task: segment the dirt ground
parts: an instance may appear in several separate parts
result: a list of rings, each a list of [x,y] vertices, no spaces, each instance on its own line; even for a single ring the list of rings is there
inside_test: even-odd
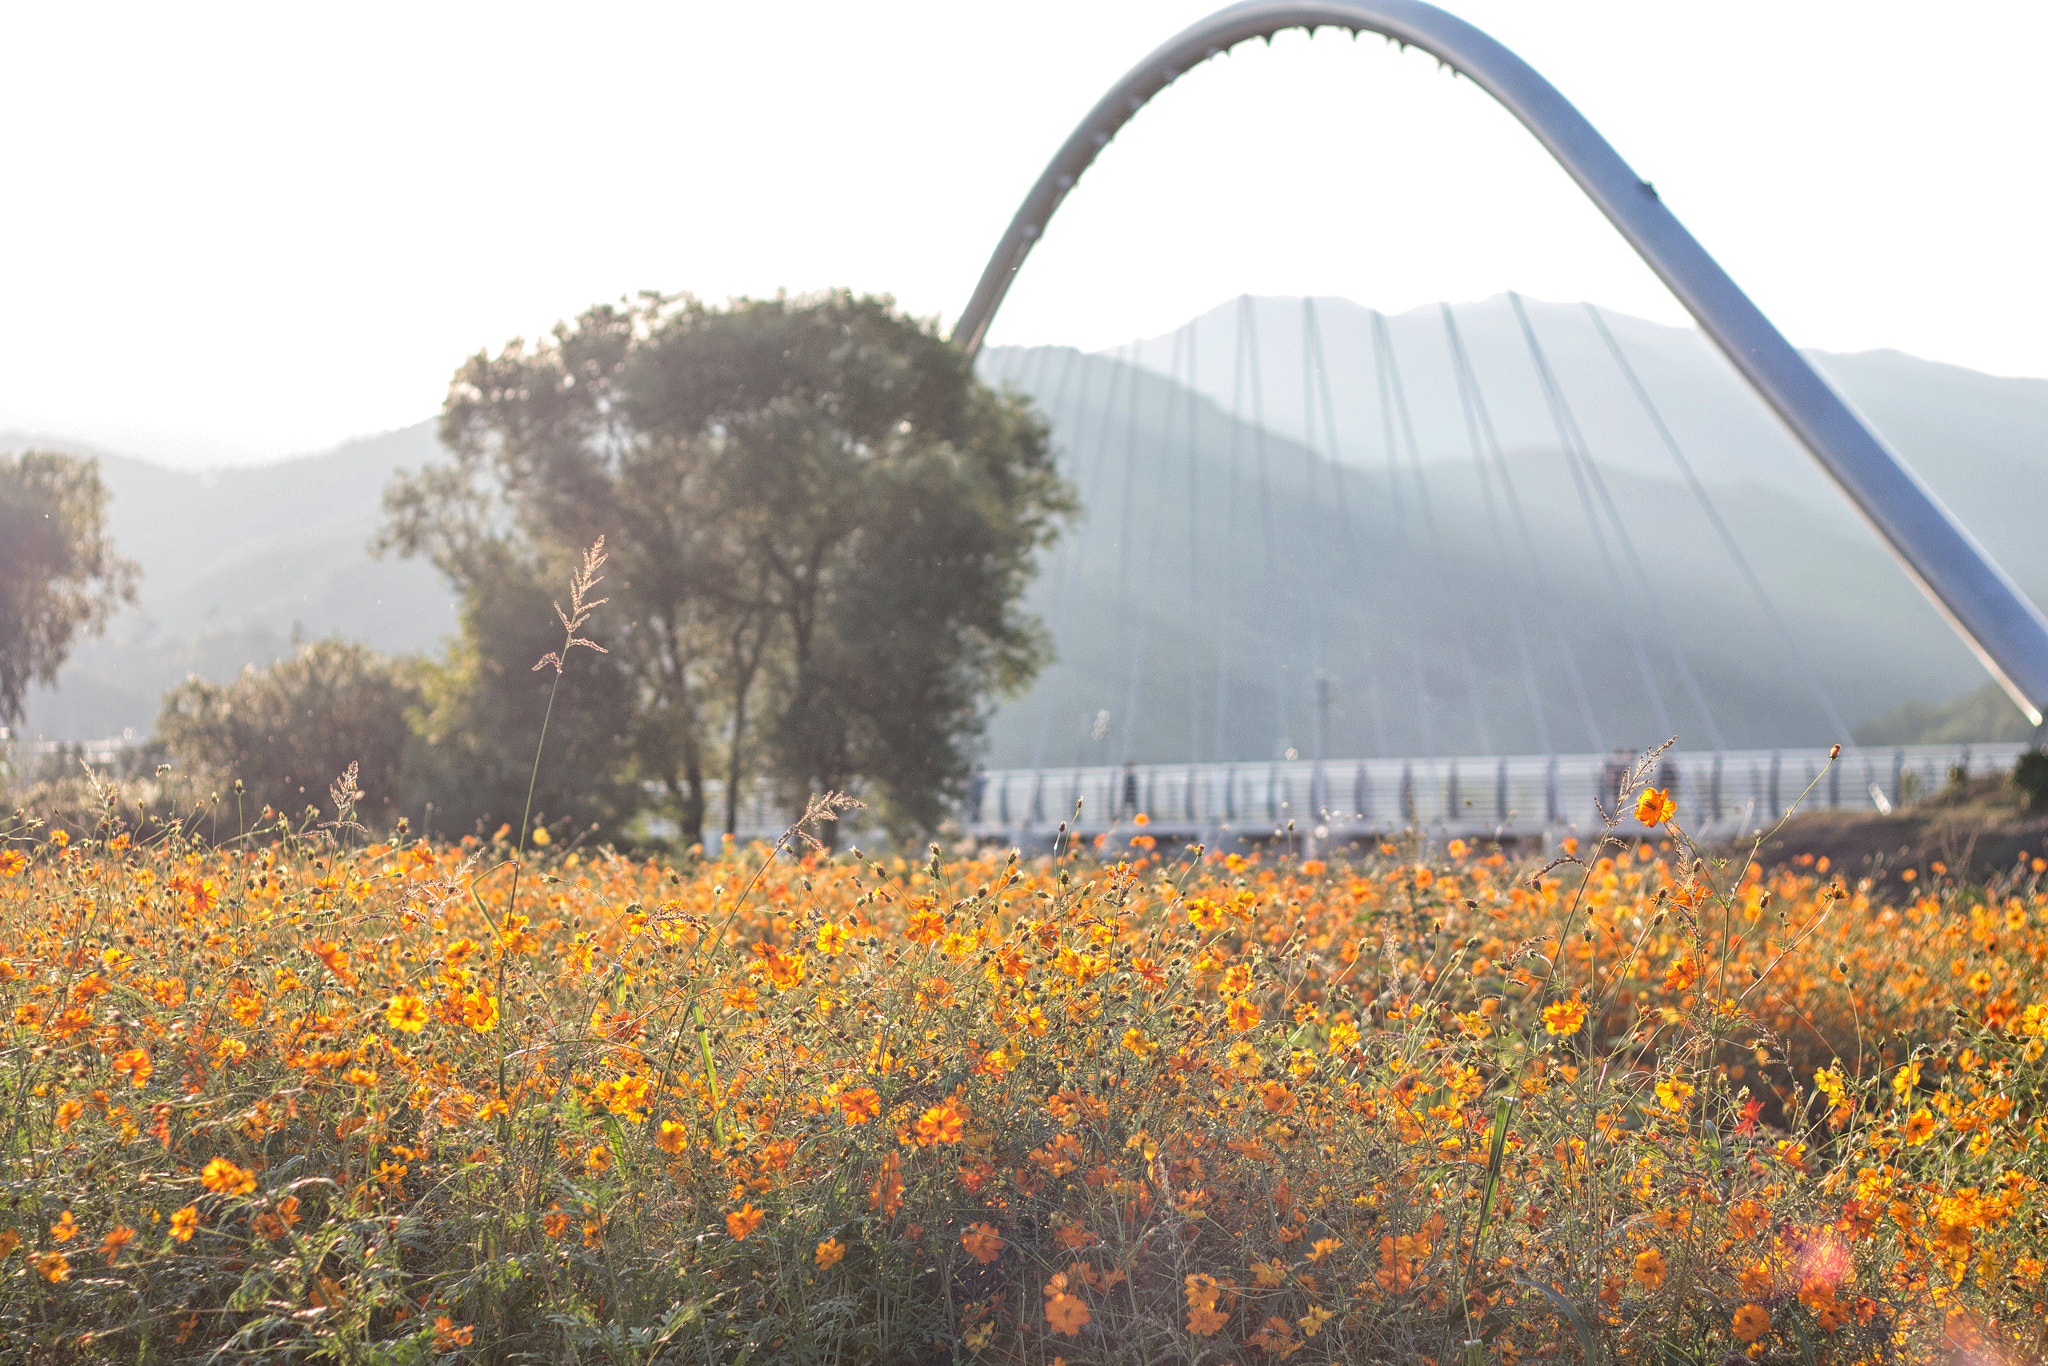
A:
[[[1924,878],[1940,862],[1950,875],[1976,882],[2048,854],[2048,810],[2025,812],[2019,794],[2005,778],[1986,777],[1964,781],[1885,816],[1873,812],[1823,811],[1795,816],[1761,846],[1761,858],[1770,866],[1825,857],[1833,870],[1847,877],[1871,876],[1882,884],[1895,884],[1907,868]]]

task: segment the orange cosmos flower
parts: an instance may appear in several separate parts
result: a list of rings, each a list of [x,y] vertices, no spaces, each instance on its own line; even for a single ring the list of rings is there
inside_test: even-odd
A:
[[[674,1120],[663,1120],[660,1125],[656,1144],[661,1151],[670,1155],[679,1154],[687,1144],[687,1133],[684,1125]]]
[[[15,849],[0,851],[0,876],[15,876],[25,867],[27,859],[25,854]]]
[[[847,1248],[834,1237],[821,1242],[817,1246],[815,1252],[815,1263],[821,1269],[828,1269],[835,1265],[845,1256]]]
[[[1053,1295],[1047,1302],[1045,1312],[1047,1320],[1055,1330],[1069,1336],[1077,1336],[1081,1328],[1091,1320],[1091,1314],[1085,1303],[1073,1295],[1063,1292]]]
[[[969,1226],[961,1239],[963,1248],[980,1264],[986,1265],[997,1260],[1005,1244],[995,1228],[986,1222],[979,1222]]]
[[[119,1053],[111,1062],[114,1072],[128,1074],[133,1087],[140,1088],[146,1085],[153,1070],[153,1065],[146,1051],[136,1048]]]
[[[1907,1121],[1903,1134],[1904,1141],[1909,1145],[1917,1146],[1926,1142],[1931,1138],[1937,1127],[1936,1122],[1928,1110],[1922,1109],[1913,1114]]]
[[[964,1116],[952,1100],[948,1100],[929,1109],[919,1118],[914,1127],[914,1133],[919,1147],[928,1147],[936,1144],[960,1142]]]
[[[1542,1014],[1546,1032],[1555,1035],[1570,1035],[1578,1032],[1585,1020],[1589,1008],[1575,994],[1571,999],[1555,1003],[1545,1008]]]
[[[1649,1248],[1637,1254],[1634,1260],[1634,1279],[1653,1290],[1660,1286],[1666,1274],[1666,1262],[1663,1254],[1655,1248]]]
[[[393,1029],[408,1033],[420,1033],[429,1019],[428,1007],[423,999],[414,995],[404,994],[393,997],[385,1012],[385,1020]]]
[[[71,1211],[66,1209],[50,1230],[50,1234],[57,1242],[67,1242],[78,1234],[79,1229],[74,1220]]]
[[[170,1222],[170,1236],[179,1241],[189,1241],[193,1236],[198,1226],[198,1213],[195,1206],[188,1206],[172,1214]]]
[[[1239,1032],[1248,1031],[1258,1025],[1262,1017],[1258,1008],[1242,997],[1232,1000],[1227,1011],[1227,1019],[1231,1028]]]
[[[755,1231],[761,1224],[765,1217],[764,1213],[752,1206],[750,1201],[739,1210],[728,1214],[725,1219],[727,1230],[736,1241],[742,1241]]]
[[[870,1088],[860,1088],[842,1093],[838,1100],[843,1119],[847,1124],[855,1125],[863,1123],[877,1116],[880,1112],[879,1095]]]
[[[436,1350],[445,1351],[472,1344],[474,1325],[467,1325],[457,1328],[448,1316],[442,1315],[437,1317],[434,1325]]]
[[[113,1265],[121,1249],[136,1236],[136,1230],[127,1226],[119,1226],[108,1234],[103,1241],[102,1250],[106,1255],[107,1265]]]
[[[1639,796],[1635,812],[1637,820],[1646,826],[1657,826],[1671,820],[1676,812],[1676,803],[1666,789],[1646,788]]]
[[[236,1195],[245,1194],[255,1188],[256,1180],[255,1175],[226,1159],[217,1157],[209,1162],[202,1173],[202,1183],[208,1190],[218,1194]]]
[[[1756,1304],[1748,1304],[1737,1310],[1732,1319],[1731,1332],[1741,1342],[1752,1343],[1770,1329],[1771,1316],[1768,1311]]]
[[[1699,966],[1695,957],[1689,953],[1671,962],[1663,979],[1663,985],[1667,990],[1683,991],[1691,987],[1699,976]]]
[[[65,1280],[70,1272],[70,1264],[65,1256],[58,1253],[52,1252],[38,1256],[33,1260],[38,1272],[53,1284]]]

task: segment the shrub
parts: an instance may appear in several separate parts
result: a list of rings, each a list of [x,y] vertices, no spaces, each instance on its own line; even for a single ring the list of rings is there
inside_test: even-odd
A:
[[[2029,810],[2048,810],[2048,750],[2034,748],[2022,753],[2016,761],[2011,780],[2021,793]]]
[[[291,656],[259,669],[252,665],[228,685],[192,677],[164,696],[157,728],[158,739],[176,761],[214,779],[229,811],[246,826],[255,824],[263,807],[296,818],[309,806],[331,807],[328,788],[354,764],[362,797],[356,808],[357,819],[382,827],[390,826],[404,810],[404,764],[410,733],[405,714],[421,698],[411,667],[385,659],[363,645],[330,639],[301,644]],[[246,790],[238,800],[229,787],[238,778]]]

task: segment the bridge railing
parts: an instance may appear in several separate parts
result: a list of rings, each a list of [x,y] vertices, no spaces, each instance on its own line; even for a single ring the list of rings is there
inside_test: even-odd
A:
[[[967,832],[986,838],[1044,839],[1063,821],[1084,837],[1127,826],[1142,812],[1152,833],[1177,837],[1266,839],[1287,832],[1324,838],[1417,829],[1446,834],[1525,836],[1600,827],[1632,759],[1630,755],[1577,755],[1251,762],[1221,764],[1097,766],[1034,770],[988,770],[977,774],[961,815]],[[1700,834],[1727,835],[1769,826],[1796,800],[1802,809],[1891,809],[1942,789],[1958,769],[1970,774],[2009,773],[2024,744],[1984,744],[1847,750],[1831,766],[1827,748],[1667,753],[1651,782],[1672,792],[1683,826]]]

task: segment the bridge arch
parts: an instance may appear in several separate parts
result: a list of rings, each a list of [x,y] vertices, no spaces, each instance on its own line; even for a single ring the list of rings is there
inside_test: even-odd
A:
[[[1057,152],[1014,216],[953,330],[954,341],[975,354],[1021,266],[1061,203],[1118,130],[1181,74],[1245,41],[1296,28],[1371,32],[1427,52],[1487,92],[1537,138],[1684,306],[1733,365],[1843,492],[1990,673],[2038,728],[2048,710],[2048,621],[1918,477],[1800,355],[1577,109],[1527,63],[1478,28],[1421,0],[1244,0],[1192,25],[1152,52],[1103,96]]]

